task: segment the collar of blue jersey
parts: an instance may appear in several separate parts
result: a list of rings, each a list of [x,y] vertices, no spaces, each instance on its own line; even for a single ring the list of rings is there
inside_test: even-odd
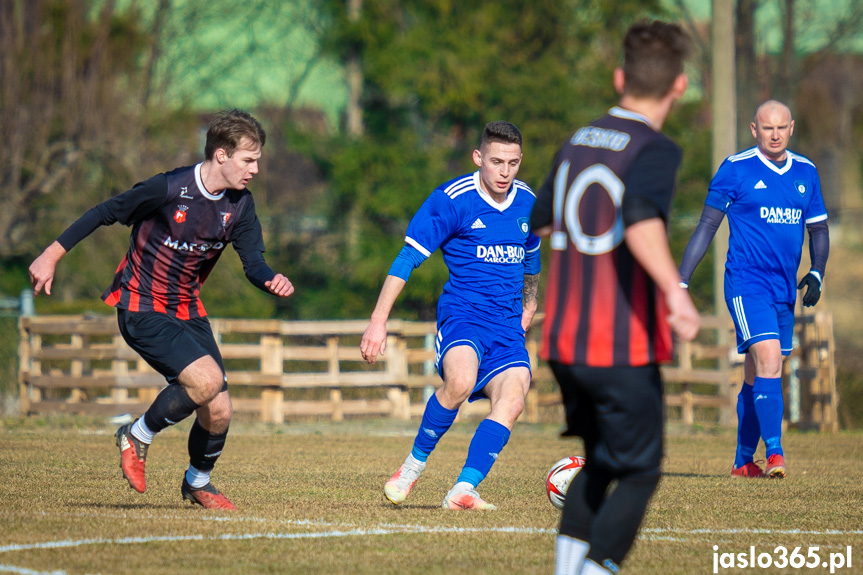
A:
[[[624,119],[627,119],[642,122],[655,129],[653,123],[644,115],[616,106],[609,110],[609,115]]]
[[[479,170],[473,173],[473,184],[480,197],[488,204],[492,207],[502,212],[512,204],[515,198],[517,191],[516,179],[512,183],[506,199],[503,203],[498,203],[487,193],[482,189],[480,179]]]
[[[203,197],[207,199],[215,201],[221,199],[225,193],[225,189],[221,190],[218,194],[213,194],[206,190],[201,177],[201,171],[202,163],[200,163],[195,166],[195,178],[197,186]]]
[[[792,166],[794,155],[791,151],[786,149],[786,162],[781,168],[775,163],[769,160],[762,152],[758,146],[754,146],[755,153],[762,162],[765,165],[773,171],[781,175],[785,174]]]

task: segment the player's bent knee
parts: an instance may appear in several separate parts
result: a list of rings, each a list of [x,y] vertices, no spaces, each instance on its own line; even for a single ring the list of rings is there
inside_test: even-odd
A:
[[[218,410],[210,414],[210,419],[213,429],[219,431],[226,428],[232,419],[232,409],[226,409],[224,410]]]
[[[208,381],[206,389],[209,400],[211,401],[218,397],[223,390],[223,379]]]
[[[199,410],[198,414],[204,427],[213,432],[220,432],[227,428],[232,418],[233,411],[230,397],[227,393],[219,395]]]
[[[770,360],[765,367],[766,369],[773,377],[777,377],[781,376],[782,362],[782,356],[778,356]]]
[[[780,377],[782,368],[783,358],[778,340],[766,340],[752,344],[749,349],[750,356],[755,368],[755,376],[771,378]]]
[[[501,399],[492,406],[492,414],[508,427],[511,428],[524,410],[525,403],[523,397],[507,397]]]
[[[446,399],[460,403],[466,400],[470,395],[474,386],[474,382],[455,380],[450,380],[445,382],[441,389],[442,393]]]
[[[759,360],[756,365],[755,375],[759,377],[772,378],[781,377],[782,361],[781,356],[775,359],[774,358]]]
[[[525,398],[522,396],[514,396],[508,403],[510,412],[513,416],[517,418],[523,411],[525,406]]]
[[[224,375],[219,372],[218,374],[212,373],[203,375],[197,378],[192,384],[188,385],[190,389],[190,396],[193,396],[197,403],[202,404],[208,404],[218,397],[224,389],[225,384]]]

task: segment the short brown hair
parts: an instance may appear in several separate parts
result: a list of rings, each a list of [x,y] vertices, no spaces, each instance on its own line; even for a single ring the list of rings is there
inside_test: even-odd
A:
[[[683,71],[684,62],[689,55],[691,43],[690,37],[679,25],[655,20],[651,22],[643,21],[636,23],[629,28],[624,39],[624,58],[625,94],[637,97],[663,98],[669,91],[675,80]]]
[[[234,152],[239,146],[242,139],[247,138],[255,145],[264,146],[266,139],[266,134],[260,123],[252,116],[246,112],[235,108],[231,110],[219,112],[210,123],[206,136],[205,157],[208,160],[212,159],[216,150],[220,148],[225,150],[228,156],[232,156]]]
[[[508,122],[502,121],[495,121],[487,124],[484,128],[480,138],[480,150],[484,146],[492,142],[511,143],[522,145],[522,135],[516,126]]]

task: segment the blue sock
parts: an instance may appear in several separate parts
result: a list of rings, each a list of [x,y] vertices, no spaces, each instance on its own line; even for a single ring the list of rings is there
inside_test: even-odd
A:
[[[784,410],[784,403],[781,386],[781,378],[766,378],[756,377],[753,385],[754,404],[762,437],[766,446],[766,457],[776,454],[783,455],[781,444],[781,429]]]
[[[501,451],[508,441],[510,436],[510,431],[504,425],[489,419],[485,419],[479,425],[470,444],[466,461],[463,469],[456,482],[466,481],[475,487],[486,477]]]
[[[412,454],[417,460],[425,462],[443,435],[452,426],[459,409],[450,410],[443,407],[439,402],[435,394],[432,394],[426,405],[420,427],[414,442]]]
[[[753,396],[753,386],[744,383],[738,395],[737,406],[738,425],[737,448],[734,465],[737,468],[753,461],[753,457],[758,445],[760,437],[760,430],[758,417],[755,411]]]

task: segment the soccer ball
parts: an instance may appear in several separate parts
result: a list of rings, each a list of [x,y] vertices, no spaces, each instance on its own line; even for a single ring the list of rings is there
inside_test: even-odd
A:
[[[578,456],[571,456],[562,459],[556,463],[552,467],[546,475],[545,484],[546,492],[549,500],[557,509],[562,509],[568,486],[572,480],[585,464],[585,458]]]

